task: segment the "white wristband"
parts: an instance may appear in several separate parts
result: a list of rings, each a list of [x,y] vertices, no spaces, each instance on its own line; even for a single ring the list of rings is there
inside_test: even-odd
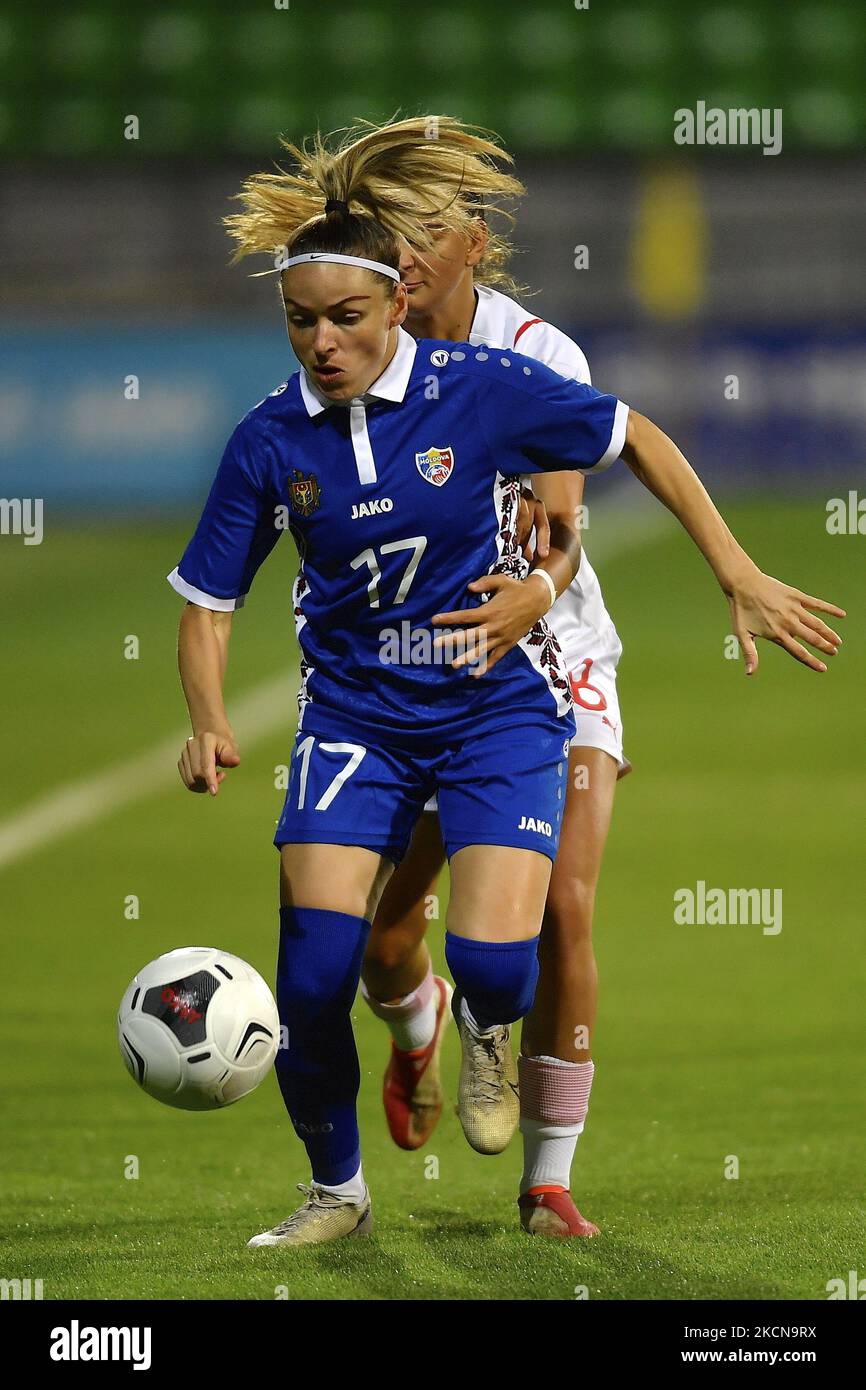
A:
[[[537,569],[532,571],[527,578],[534,577],[541,577],[546,583],[550,592],[550,602],[545,612],[549,611],[549,609],[557,599],[556,587],[553,580],[549,574],[542,569]]]

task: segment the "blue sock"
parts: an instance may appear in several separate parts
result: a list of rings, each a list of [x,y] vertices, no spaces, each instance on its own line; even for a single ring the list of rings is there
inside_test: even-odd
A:
[[[456,985],[478,1025],[484,1032],[494,1025],[514,1022],[528,1013],[532,1005],[539,971],[537,956],[538,937],[516,942],[485,942],[461,937],[445,931],[445,956]]]
[[[351,1021],[351,1008],[355,998],[370,924],[367,920],[335,911],[287,906],[280,909],[280,936],[276,996],[280,1021],[288,1029],[288,1047],[278,1049],[275,1067],[283,1099],[296,1132],[306,1146],[315,1182],[333,1186],[351,1180],[360,1166],[360,1145],[356,1108],[361,1075]]]

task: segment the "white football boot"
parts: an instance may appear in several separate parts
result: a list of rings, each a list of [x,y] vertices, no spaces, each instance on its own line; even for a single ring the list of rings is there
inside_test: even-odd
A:
[[[497,1154],[505,1149],[516,1131],[519,1120],[518,1070],[511,1046],[509,1025],[500,1025],[482,1033],[473,1032],[462,1015],[462,996],[455,991],[452,1003],[452,1009],[461,1040],[462,1056],[458,1093],[458,1113],[465,1136],[473,1149],[482,1154]]]
[[[371,1195],[366,1191],[364,1198],[357,1202],[338,1197],[318,1187],[298,1183],[297,1188],[307,1196],[304,1204],[285,1220],[273,1228],[251,1238],[246,1244],[250,1249],[271,1246],[293,1246],[324,1242],[344,1237],[368,1235],[372,1229]]]

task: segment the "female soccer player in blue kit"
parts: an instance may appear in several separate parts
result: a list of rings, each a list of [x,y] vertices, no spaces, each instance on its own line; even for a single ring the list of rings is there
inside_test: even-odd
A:
[[[615,398],[563,378],[531,358],[433,340],[414,341],[401,327],[409,298],[400,280],[398,236],[419,247],[429,243],[424,221],[436,213],[422,193],[435,175],[422,146],[415,151],[416,186],[397,199],[377,185],[376,167],[387,155],[387,139],[354,156],[334,158],[320,144],[296,154],[298,173],[280,176],[280,197],[247,213],[245,252],[287,247],[281,280],[290,340],[302,368],[243,417],[228,443],[198,527],[170,581],[187,602],[180,621],[179,664],[193,729],[178,765],[187,788],[214,793],[239,754],[221,695],[232,615],[283,529],[292,529],[302,559],[295,604],[304,680],[288,793],[275,839],[282,855],[277,1000],[289,1045],[278,1054],[277,1073],[286,1108],[311,1160],[312,1177],[302,1207],[250,1245],[303,1244],[367,1232],[372,1208],[361,1166],[356,1110],[359,1070],[350,1017],[371,917],[429,795],[435,790],[452,883],[445,952],[458,992],[478,1026],[514,1022],[528,1012],[536,985],[538,933],[561,820],[568,746],[574,730],[569,686],[555,639],[544,623],[488,670],[455,667],[435,654],[433,616],[471,607],[466,586],[480,574],[499,570],[528,577],[516,533],[520,475],[562,469],[599,470],[620,457],[684,523],[726,592],[749,666],[755,662],[753,635],[769,636],[805,660],[799,638],[831,653],[839,640],[807,607],[842,613],[761,573],[737,544],[683,456],[661,431]]]

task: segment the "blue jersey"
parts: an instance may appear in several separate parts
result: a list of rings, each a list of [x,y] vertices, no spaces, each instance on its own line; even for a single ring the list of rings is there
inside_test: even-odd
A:
[[[257,571],[284,529],[292,530],[302,561],[294,592],[296,625],[302,654],[301,727],[315,733],[338,713],[346,726],[409,742],[447,738],[542,717],[570,721],[571,696],[558,645],[544,620],[480,679],[456,670],[432,647],[434,614],[479,606],[466,585],[486,572],[503,571],[521,579],[529,569],[515,539],[520,474],[565,469],[599,471],[620,455],[624,442],[628,408],[614,397],[560,376],[531,357],[465,344],[414,339],[399,328],[397,349],[387,369],[361,400],[331,405],[301,370],[246,414],[231,436],[193,539],[168,580],[188,600],[215,610],[239,608]]]

